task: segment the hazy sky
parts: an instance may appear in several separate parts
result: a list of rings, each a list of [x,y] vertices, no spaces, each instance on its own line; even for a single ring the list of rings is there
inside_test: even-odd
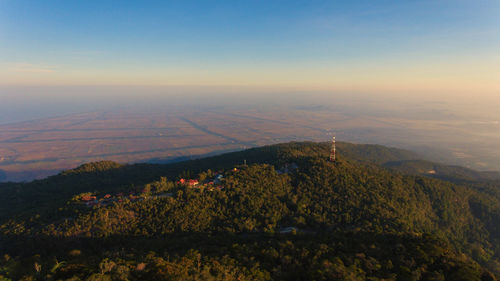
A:
[[[0,85],[213,85],[252,86],[296,89],[347,90],[404,93],[493,96],[500,95],[500,2],[496,0],[404,1],[195,1],[136,1],[0,0]]]

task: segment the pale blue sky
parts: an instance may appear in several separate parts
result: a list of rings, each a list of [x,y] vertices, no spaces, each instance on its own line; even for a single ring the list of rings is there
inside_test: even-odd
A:
[[[405,90],[420,89],[451,91],[458,89],[477,89],[491,94],[500,88],[496,81],[500,72],[500,2],[495,0],[485,1],[269,1],[132,1],[0,0],[0,84],[13,85],[103,85],[135,84],[140,85],[246,85],[296,88]]]

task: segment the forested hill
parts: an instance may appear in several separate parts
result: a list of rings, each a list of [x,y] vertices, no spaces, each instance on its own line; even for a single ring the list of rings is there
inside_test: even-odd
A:
[[[4,186],[0,191],[1,215],[0,274],[3,278],[34,280],[305,280],[497,280],[500,269],[500,196],[493,192],[487,192],[476,185],[459,185],[446,181],[392,171],[376,164],[417,159],[413,153],[379,146],[339,144],[339,159],[337,163],[328,163],[329,143],[287,143],[168,165],[122,165],[111,162],[90,163],[44,180]]]
[[[401,161],[393,161],[382,163],[386,167],[400,171],[404,173],[420,175],[424,175],[460,183],[464,182],[491,181],[500,181],[500,172],[496,171],[484,172],[486,171],[477,171],[464,167],[453,165],[448,165],[422,160],[403,160]]]
[[[24,210],[29,206],[38,211],[48,205],[50,209],[53,203],[67,202],[74,194],[96,189],[102,192],[127,191],[134,186],[140,186],[163,177],[174,179],[180,175],[189,176],[190,172],[193,176],[208,169],[214,170],[227,169],[245,163],[267,163],[277,166],[287,163],[291,154],[298,154],[319,157],[324,157],[329,153],[330,143],[323,143],[295,142],[261,147],[210,157],[170,164],[141,164],[123,165],[110,161],[104,161],[85,164],[73,169],[65,171],[58,175],[27,183],[0,183],[0,221]],[[377,145],[356,144],[337,142],[339,154],[348,159],[381,164],[418,159],[418,155],[409,151]]]

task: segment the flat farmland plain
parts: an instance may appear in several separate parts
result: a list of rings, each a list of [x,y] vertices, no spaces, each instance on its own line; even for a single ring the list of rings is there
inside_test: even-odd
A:
[[[85,162],[104,160],[111,160],[123,163],[150,162],[167,162],[238,150],[257,146],[290,141],[328,141],[334,132],[340,140],[353,142],[385,144],[414,150],[436,156],[431,147],[442,150],[438,160],[461,161],[463,166],[479,167],[485,163],[488,167],[495,170],[495,156],[489,162],[468,150],[468,143],[455,142],[451,146],[448,137],[460,134],[463,129],[461,123],[453,121],[426,120],[350,114],[328,109],[289,109],[277,107],[263,109],[247,108],[232,109],[216,108],[192,108],[142,111],[122,110],[89,112],[17,123],[0,125],[0,181],[21,181],[45,177],[66,169],[73,168]]]
[[[103,160],[111,160],[123,163],[153,161],[169,161],[181,157],[197,157],[212,153],[237,150],[260,145],[295,139],[308,134],[314,139],[321,139],[321,130],[297,124],[263,119],[231,113],[189,111],[136,113],[128,111],[116,112],[92,112],[4,125],[0,125],[0,169],[4,171],[3,179],[15,181],[43,177],[64,169],[75,167],[85,162]]]

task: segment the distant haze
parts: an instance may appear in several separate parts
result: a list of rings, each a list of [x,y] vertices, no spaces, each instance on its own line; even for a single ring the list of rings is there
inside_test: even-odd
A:
[[[390,92],[331,91],[307,90],[297,90],[267,87],[193,86],[0,86],[0,124],[81,112],[116,108],[141,107],[145,108],[186,105],[236,106],[240,105],[246,106],[291,105],[301,104],[318,105],[333,105],[346,102],[360,110],[382,114],[390,114],[395,111],[404,114],[417,114],[422,111],[446,114],[452,113],[463,118],[470,115],[474,116],[480,115],[484,118],[496,118],[500,101],[500,95],[474,94],[461,94],[411,91],[394,93]],[[424,119],[429,116],[421,115]]]
[[[0,170],[5,171],[4,179],[15,180],[30,179],[51,174],[63,169],[73,168],[82,163],[106,159],[122,162],[165,161],[213,154],[280,142],[309,140],[326,141],[335,133],[339,140],[360,143],[375,143],[414,150],[425,158],[440,162],[456,164],[482,170],[500,170],[500,107],[500,102],[495,99],[467,99],[453,100],[437,96],[433,98],[415,95],[402,99],[390,94],[383,94],[288,91],[274,89],[217,87],[206,88],[184,87],[92,87],[88,86],[3,87],[3,96],[10,96],[0,106],[0,151]]]
[[[106,159],[127,162],[193,157],[253,146],[293,140],[323,141],[335,132],[341,140],[384,144],[412,149],[430,158],[480,169],[500,169],[500,36],[500,6],[497,0],[388,1],[184,1],[60,1],[0,0],[0,170],[19,179],[33,178],[90,161]]]

